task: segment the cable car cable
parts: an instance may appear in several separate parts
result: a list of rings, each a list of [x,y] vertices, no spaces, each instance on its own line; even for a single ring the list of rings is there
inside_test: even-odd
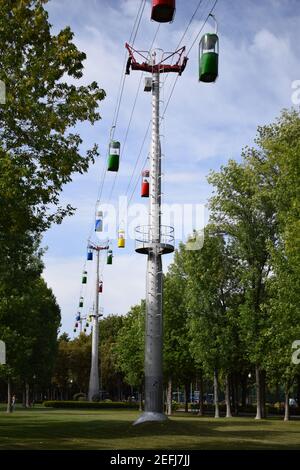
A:
[[[205,21],[192,44],[189,49],[187,53],[187,57],[188,56],[195,44],[199,37],[207,22],[209,17],[210,17],[218,2],[218,0],[215,0],[213,5],[208,15],[207,16]],[[171,92],[168,99],[162,115],[162,119],[164,117],[168,107],[174,91],[176,85],[179,77],[179,75],[177,75],[174,82],[172,87]]]
[[[125,74],[127,58],[127,52],[124,55],[124,62],[121,74],[121,78],[120,82],[117,97],[118,95],[116,106],[114,112],[112,124],[110,131],[110,140],[114,137],[114,130],[116,126],[120,108],[122,98],[124,90],[125,80],[126,76]],[[146,0],[141,0],[134,23],[133,27],[130,34],[129,41],[134,43],[137,36],[138,31],[144,11],[146,3]],[[104,166],[99,185],[98,193],[97,198],[95,205],[95,211],[101,199],[105,180],[106,172],[106,166]],[[94,223],[93,223],[90,231],[88,237],[88,241],[91,236],[93,231]]]
[[[125,85],[126,74],[125,74],[127,59],[127,54],[125,51],[124,57],[124,61],[122,69],[118,92],[117,95],[117,100],[113,116],[112,125],[110,131],[110,140],[114,138],[115,129],[117,125],[118,118],[122,99]],[[141,21],[143,14],[145,8],[146,0],[141,0],[140,4],[135,20],[130,36],[129,41],[135,41]],[[100,182],[98,194],[97,201],[100,201],[101,199],[106,173],[106,167],[105,165]]]
[[[208,19],[212,14],[212,13],[216,6],[218,2],[218,0],[215,0],[213,5],[209,13],[206,18],[205,22],[201,28],[192,44],[189,49],[187,53],[187,57],[188,56],[194,46],[206,24],[208,20]]]
[[[124,150],[127,140],[132,121],[134,112],[135,110],[138,97],[144,73],[142,73],[139,82],[137,91],[135,97],[130,117],[125,136],[124,142],[122,146],[122,152],[121,150],[120,161],[123,156]],[[117,178],[118,178],[118,173],[116,173],[110,193],[108,201],[108,203],[110,202],[115,186]],[[151,50],[157,37],[160,27],[160,23],[157,28],[151,43],[149,50]],[[145,140],[149,131],[150,125],[150,123],[149,123],[144,139]],[[139,156],[138,155],[137,161],[139,160]],[[142,145],[143,146],[144,144],[144,140]],[[140,153],[143,150],[141,149]],[[132,177],[130,180],[131,181]]]

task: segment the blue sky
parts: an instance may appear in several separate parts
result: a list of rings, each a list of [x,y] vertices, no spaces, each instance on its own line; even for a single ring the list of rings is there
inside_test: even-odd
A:
[[[177,81],[162,127],[163,165],[163,199],[166,204],[205,204],[212,190],[205,181],[210,169],[217,169],[230,158],[239,159],[243,147],[252,144],[257,126],[270,122],[279,114],[282,108],[292,106],[292,82],[300,78],[299,65],[300,43],[299,38],[300,0],[219,0],[215,12],[219,25],[220,50],[219,77],[215,84],[198,83],[198,44],[191,50],[186,71]],[[50,0],[47,7],[54,34],[67,25],[75,32],[74,43],[87,54],[84,77],[80,82],[85,84],[95,80],[108,94],[100,106],[102,120],[93,126],[82,124],[77,129],[83,139],[83,149],[90,148],[95,142],[99,145],[101,156],[85,175],[75,175],[72,183],[65,187],[61,200],[77,208],[76,214],[48,231],[43,242],[49,248],[45,257],[45,279],[53,290],[62,309],[62,331],[72,331],[81,289],[81,274],[85,262],[87,239],[94,222],[94,211],[100,182],[106,162],[106,154],[125,54],[125,43],[129,38],[141,0]],[[126,79],[115,136],[121,143],[123,150],[120,168],[110,202],[118,205],[119,197],[133,194],[131,204],[142,204],[146,211],[147,203],[139,197],[140,180],[134,192],[133,184],[127,189],[151,114],[151,95],[140,90],[125,147],[123,145],[140,78],[140,72],[132,72]],[[145,295],[145,278],[146,258],[134,252],[134,242],[129,239],[125,250],[118,250],[113,241],[114,261],[112,266],[106,266],[102,259],[104,290],[101,300],[105,316],[111,313],[124,314]],[[174,51],[199,1],[178,0],[174,23],[160,25],[155,46],[167,51]],[[150,1],[147,2],[135,42],[136,49],[148,50],[159,24],[150,21]],[[191,46],[213,4],[214,0],[204,0],[181,45]],[[94,263],[89,263],[89,283],[83,292],[86,310],[93,304]],[[101,203],[108,203],[114,178],[114,174],[106,174]],[[194,225],[198,229],[199,223],[187,215],[185,232],[177,230],[177,244]],[[149,150],[150,140],[148,135],[133,181],[137,179]],[[167,100],[176,77],[170,74],[162,90],[161,98]],[[164,257],[164,270],[172,260],[172,255]],[[212,23],[205,25],[203,32],[212,31]]]

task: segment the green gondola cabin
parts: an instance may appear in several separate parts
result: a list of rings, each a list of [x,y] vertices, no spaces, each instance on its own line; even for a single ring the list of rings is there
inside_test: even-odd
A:
[[[112,250],[108,250],[107,257],[107,263],[108,265],[112,265],[113,254]]]
[[[215,82],[218,76],[218,69],[219,47],[219,42],[218,35],[214,33],[213,34],[207,33],[202,38],[199,44],[199,81],[210,83]]]
[[[87,282],[87,271],[84,271],[83,273],[82,280],[82,284],[86,284]]]
[[[117,172],[119,168],[120,150],[120,142],[115,141],[111,141],[110,144],[109,148],[108,165],[108,171]]]

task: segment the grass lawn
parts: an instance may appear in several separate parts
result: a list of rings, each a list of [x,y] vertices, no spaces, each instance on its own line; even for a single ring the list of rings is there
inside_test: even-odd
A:
[[[132,427],[132,423],[140,413],[134,411],[116,410],[64,410],[46,409],[41,407],[30,410],[17,409],[13,414],[6,414],[3,407],[0,407],[0,449],[65,449],[69,450],[90,449],[107,449],[111,450],[126,449],[182,449],[186,450],[223,449],[300,449],[300,419],[286,423],[276,417],[258,422],[251,418],[214,419],[207,417],[200,417],[178,413],[166,423],[148,423]]]

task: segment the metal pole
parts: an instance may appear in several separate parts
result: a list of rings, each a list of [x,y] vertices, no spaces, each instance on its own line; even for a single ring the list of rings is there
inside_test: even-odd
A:
[[[98,352],[99,344],[99,325],[98,321],[99,317],[99,267],[100,255],[100,251],[98,248],[97,252],[96,263],[97,263],[96,270],[96,282],[95,307],[95,311],[93,315],[92,326],[92,344],[91,363],[91,367],[89,385],[88,400],[92,401],[93,396],[99,393],[99,356]]]
[[[162,304],[162,272],[161,249],[160,243],[161,239],[161,226],[160,222],[161,214],[161,159],[159,117],[159,98],[160,76],[159,72],[152,73],[152,139],[150,165],[150,188],[149,235],[149,244],[151,248],[148,253],[147,268],[146,317],[145,360],[145,411],[134,424],[138,424],[147,421],[163,421],[167,419],[166,415],[163,412],[163,384],[162,361],[163,339]]]

